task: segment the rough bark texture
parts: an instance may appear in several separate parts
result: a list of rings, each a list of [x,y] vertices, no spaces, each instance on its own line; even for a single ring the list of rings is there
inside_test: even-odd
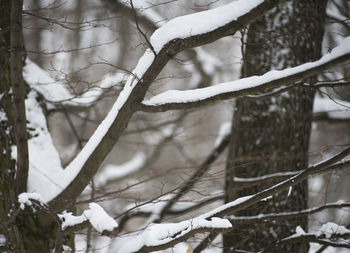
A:
[[[26,92],[22,73],[23,69],[24,48],[23,44],[22,27],[22,12],[23,0],[11,1],[11,34],[10,42],[11,46],[10,59],[10,64],[11,82],[13,101],[13,107],[15,123],[15,134],[17,150],[17,167],[15,180],[16,192],[19,193],[27,191],[27,184],[29,164],[28,155],[27,130],[26,123],[25,98]]]
[[[12,218],[15,214],[16,206],[16,196],[14,187],[15,167],[15,162],[11,157],[11,146],[15,144],[14,129],[14,121],[12,99],[10,87],[11,87],[10,66],[10,9],[11,1],[7,0],[0,0],[0,26],[1,30],[0,35],[0,152],[0,225],[1,223],[0,234],[3,234],[7,240],[6,244],[0,247],[0,251],[17,252],[23,252],[24,246],[18,227]]]
[[[0,234],[4,235],[6,239],[5,245],[0,245],[0,252],[30,253],[33,252],[52,252],[53,249],[62,245],[57,239],[58,226],[54,215],[43,209],[33,213],[32,208],[27,208],[23,211],[19,209],[17,198],[17,194],[27,190],[28,159],[27,140],[28,133],[26,127],[26,122],[24,102],[26,90],[22,75],[22,68],[24,57],[21,20],[22,10],[22,1],[12,0],[0,0],[0,74],[0,178]],[[16,145],[19,152],[18,156],[17,173],[16,170],[16,161],[11,158],[11,147]]]
[[[269,186],[268,184],[261,188],[256,187],[240,191],[236,190],[232,177],[255,177],[276,172],[297,170],[306,168],[308,163],[307,155],[311,126],[313,97],[313,91],[300,88],[295,88],[287,93],[257,101],[248,100],[243,98],[237,101],[233,119],[231,143],[227,165],[226,186],[226,202],[232,201],[238,197],[252,194]],[[260,75],[272,69],[280,69],[315,60],[320,57],[325,15],[326,0],[298,0],[296,1],[284,1],[276,8],[250,26],[247,38],[247,42],[242,72],[243,76]],[[307,217],[296,220],[281,221],[277,223],[267,222],[237,228],[231,233],[224,236],[224,252],[234,252],[238,249],[257,251],[269,246],[279,239],[293,234],[298,224],[307,230]],[[289,196],[287,191],[277,195],[272,199],[262,202],[246,210],[239,212],[239,215],[253,215],[265,213],[299,210],[307,207],[307,182],[293,188]],[[307,252],[307,245],[300,244],[286,245],[284,249],[278,248],[275,252]]]

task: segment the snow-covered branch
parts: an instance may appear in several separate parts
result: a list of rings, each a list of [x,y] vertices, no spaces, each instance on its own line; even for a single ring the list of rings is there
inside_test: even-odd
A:
[[[260,201],[270,197],[279,192],[297,184],[301,182],[313,174],[321,172],[327,169],[333,165],[337,168],[344,166],[348,166],[348,161],[343,161],[336,163],[346,157],[350,154],[350,147],[331,157],[326,160],[312,166],[304,170],[298,174],[284,181],[264,190],[253,195],[242,197],[235,200],[217,208],[201,216],[206,218],[215,217],[223,217],[227,215],[231,214],[244,209],[257,203]]]
[[[137,103],[142,101],[148,88],[172,56],[185,49],[202,45],[213,42],[218,39],[233,34],[256,19],[275,6],[278,0],[240,0],[220,8],[220,10],[214,9],[201,14],[196,13],[182,17],[177,18],[158,29],[152,36],[150,40],[156,53],[156,56],[149,48],[140,59],[136,67],[132,72],[117,100],[105,119],[99,126],[82,150],[66,168],[67,173],[66,177],[61,178],[61,190],[54,192],[50,204],[53,208],[64,210],[66,206],[72,204],[90,181],[107,155],[113,147],[125,129],[133,113],[135,112]],[[219,20],[213,23],[212,20]],[[179,30],[179,25],[183,28]],[[175,31],[182,31],[181,33]],[[225,15],[221,12],[224,11]]]
[[[249,77],[204,88],[184,91],[172,90],[164,92],[153,97],[149,100],[142,102],[138,109],[147,112],[160,112],[170,110],[189,109],[207,105],[221,100],[230,99],[237,97],[256,94],[257,93],[291,84],[317,74],[339,64],[350,60],[350,37],[346,37],[341,44],[330,53],[325,55],[317,61],[300,65],[296,67],[285,69],[280,71],[274,70],[267,73],[261,76],[257,76]]]
[[[334,223],[329,222],[325,224],[320,228],[318,232],[312,233],[306,233],[302,231],[286,238],[285,238],[268,248],[263,250],[262,252],[271,252],[271,249],[282,244],[289,243],[301,242],[310,243],[317,243],[319,244],[333,247],[350,248],[349,237],[350,239],[350,230],[344,227]]]
[[[64,212],[58,215],[62,223],[61,226],[63,230],[76,226],[80,225],[87,221],[91,224],[96,231],[103,235],[116,236],[118,232],[118,224],[113,218],[109,216],[101,206],[96,203],[89,203],[89,209],[85,210],[82,215],[78,216],[74,216],[71,212]]]
[[[126,236],[118,239],[118,244],[115,250],[119,253],[127,253],[136,252],[141,253],[152,252],[162,250],[173,246],[180,242],[184,241],[194,235],[194,234],[208,232],[224,232],[231,229],[231,223],[226,219],[217,218],[205,219],[198,217],[193,219],[188,220],[177,223],[151,224],[138,235],[132,235],[132,237]]]

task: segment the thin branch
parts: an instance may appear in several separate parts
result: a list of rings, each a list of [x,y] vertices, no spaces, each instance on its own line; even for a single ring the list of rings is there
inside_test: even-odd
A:
[[[340,233],[342,234],[335,233],[330,236],[327,235],[323,233],[319,234],[315,234],[305,233],[307,234],[303,234],[291,236],[281,240],[275,244],[263,250],[262,253],[272,252],[271,251],[272,249],[282,244],[300,242],[309,243],[313,242],[314,243],[318,243],[322,245],[334,247],[345,248],[349,248],[350,250],[350,244],[348,241],[350,237],[350,233]],[[344,242],[338,242],[339,238],[344,240]]]
[[[197,245],[193,251],[193,253],[199,253],[201,252],[211,244],[211,242],[221,233],[213,232],[208,235],[207,235],[205,239],[200,242],[199,245]]]
[[[262,214],[255,216],[234,216],[229,218],[230,221],[233,225],[238,224],[244,224],[260,222],[264,222],[267,220],[271,220],[273,221],[287,219],[293,219],[298,217],[305,216],[316,213],[320,212],[327,209],[332,209],[349,208],[350,206],[350,202],[340,203],[335,202],[337,203],[329,203],[321,206],[303,210],[291,212],[280,213]]]
[[[298,174],[278,184],[257,193],[253,195],[244,197],[228,203],[205,214],[205,217],[209,218],[214,217],[223,217],[230,214],[235,213],[246,208],[255,204],[262,200],[271,196],[279,192],[297,184],[308,178],[310,175],[321,172],[328,169],[328,167],[333,165],[337,168],[344,166],[348,166],[349,161],[345,161],[336,163],[346,157],[350,154],[350,148],[346,148],[346,149],[342,151],[326,160],[314,165],[309,167]]]
[[[156,54],[156,53],[152,45],[146,35],[141,29],[139,26],[138,19],[136,15],[136,11],[133,4],[133,0],[128,0],[130,1],[130,5],[133,13],[134,19],[136,26],[136,27],[138,31],[143,37],[145,40],[147,44],[150,48],[154,54],[155,56]]]
[[[194,184],[200,180],[208,169],[209,169],[211,164],[214,163],[221,153],[225,150],[229,143],[230,137],[228,134],[221,142],[209,155],[203,163],[195,173],[187,180],[181,185],[173,197],[167,201],[167,203],[160,212],[157,222],[159,222],[173,205],[184,195],[190,191],[190,190],[194,185]]]
[[[306,179],[310,175],[319,172],[324,171],[328,167],[334,165],[337,161],[341,160],[350,154],[350,148],[348,148],[333,156],[328,159],[310,167],[306,169],[297,175],[285,181],[251,196],[247,196],[226,204],[222,206],[204,214],[197,218],[203,218],[208,220],[215,217],[223,217],[229,214],[234,213],[238,211],[246,208],[268,197],[289,187],[299,183]],[[148,246],[144,245],[141,249],[137,251],[143,253],[155,251],[165,249],[173,246],[180,242],[184,241],[196,234],[205,232],[218,233],[228,232],[232,230],[232,227],[226,228],[210,228],[212,229],[207,228],[193,229],[189,231],[186,229],[177,233],[179,235],[168,235],[174,239],[170,240],[166,240],[165,239],[163,243],[159,243],[155,246]],[[345,162],[338,162],[339,166]]]

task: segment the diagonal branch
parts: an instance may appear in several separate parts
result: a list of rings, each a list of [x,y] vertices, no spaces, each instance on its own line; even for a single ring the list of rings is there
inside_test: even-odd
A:
[[[271,196],[281,191],[297,184],[301,182],[311,175],[317,173],[321,172],[332,166],[334,163],[334,169],[340,168],[344,166],[348,166],[349,160],[336,163],[346,157],[350,154],[350,148],[346,148],[346,149],[339,153],[326,160],[312,166],[304,170],[298,174],[282,182],[260,192],[250,196],[247,196],[237,199],[211,211],[202,216],[207,218],[214,217],[222,217],[237,212],[255,204],[262,200]]]
[[[310,175],[326,170],[329,167],[336,169],[336,167],[348,166],[350,160],[344,161],[339,161],[341,160],[350,154],[350,148],[348,148],[324,161],[310,167],[304,170],[300,173],[283,182],[260,192],[254,195],[243,197],[206,213],[193,219],[204,219],[209,222],[218,217],[223,217],[248,207],[268,197],[289,187],[299,183],[304,180]],[[174,231],[169,229],[167,237],[172,239],[163,240],[156,243],[152,243],[152,245],[138,245],[136,252],[151,252],[168,248],[173,246],[180,242],[184,241],[198,233],[210,232],[214,238],[216,234],[230,231],[233,227],[208,227],[208,226],[197,228],[194,227],[190,229],[187,226],[182,229]],[[300,215],[306,215],[308,212],[311,213],[319,211],[323,208],[333,208],[337,205],[338,206],[348,207],[349,203],[340,203],[338,204],[330,204],[326,207],[319,207],[314,209],[304,210],[304,213],[300,213]],[[280,218],[285,218],[291,215],[290,213],[281,214]],[[169,224],[161,224],[158,226],[167,225]],[[236,218],[236,220],[240,218]]]
[[[132,115],[136,110],[136,104],[142,101],[148,88],[172,56],[185,49],[199,46],[216,41],[218,39],[233,34],[256,19],[275,6],[279,0],[251,1],[252,5],[236,17],[233,15],[231,21],[218,25],[215,29],[194,35],[186,36],[182,38],[174,38],[170,40],[163,45],[158,44],[156,50],[157,54],[155,57],[151,50],[146,50],[144,56],[140,58],[138,65],[133,72],[138,78],[136,81],[133,75],[130,76],[123,90],[107,116],[81,151],[65,170],[67,173],[66,177],[62,179],[62,190],[60,192],[56,192],[49,203],[54,209],[63,210],[74,203],[76,199],[90,181],[107,155],[111,150],[127,126]],[[231,3],[231,6],[240,6],[248,0],[241,0]],[[210,15],[210,10],[206,15]],[[160,35],[161,31],[156,34]]]
[[[166,214],[177,201],[183,196],[190,191],[190,190],[194,185],[197,182],[202,178],[205,173],[209,169],[211,164],[215,162],[215,161],[224,150],[228,146],[230,137],[228,134],[215,149],[211,152],[207,158],[195,173],[187,180],[182,184],[174,195],[167,202],[160,212],[157,222],[158,222],[163,219],[163,218]]]

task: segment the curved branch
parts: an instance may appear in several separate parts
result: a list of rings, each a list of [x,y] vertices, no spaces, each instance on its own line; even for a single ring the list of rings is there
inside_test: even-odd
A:
[[[259,5],[253,6],[240,16],[227,23],[217,27],[216,29],[196,35],[183,38],[175,38],[166,44],[161,48],[155,57],[149,49],[140,60],[137,67],[133,72],[139,78],[135,80],[134,76],[130,76],[123,90],[106,118],[101,124],[79,154],[70,164],[66,169],[68,175],[61,191],[57,193],[49,203],[52,208],[59,210],[63,210],[74,203],[76,199],[90,181],[107,155],[111,150],[127,126],[132,115],[136,110],[136,105],[142,101],[148,88],[172,56],[187,48],[195,47],[210,43],[220,38],[233,34],[256,19],[272,8],[277,4],[278,0],[267,0],[263,1],[257,1]],[[233,2],[238,5],[242,4],[242,1]]]
[[[167,91],[153,97],[147,101],[143,101],[142,104],[136,109],[146,112],[162,112],[170,110],[180,110],[196,108],[214,103],[220,101],[234,98],[242,96],[253,95],[257,93],[291,84],[317,74],[332,67],[350,60],[350,36],[343,40],[340,46],[336,48],[329,54],[327,54],[317,61],[300,65],[299,66],[279,71],[273,70],[261,76],[257,76],[249,77],[234,81],[199,89],[180,91]],[[294,84],[299,86],[299,83]]]

